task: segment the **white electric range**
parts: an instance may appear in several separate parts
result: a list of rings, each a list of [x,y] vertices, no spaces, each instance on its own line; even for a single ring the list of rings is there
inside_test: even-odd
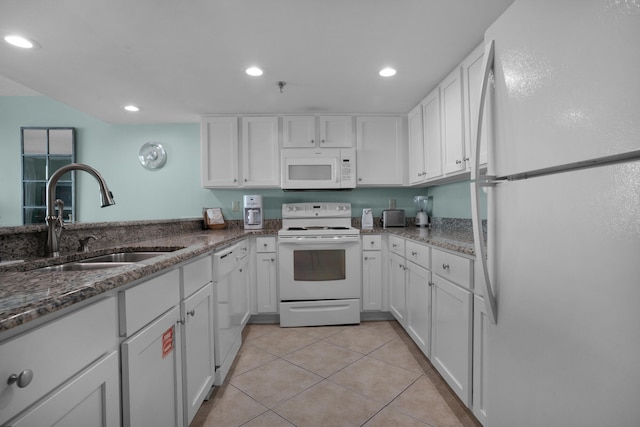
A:
[[[280,325],[284,327],[347,324],[356,324],[360,322],[361,264],[360,230],[351,226],[351,205],[347,203],[291,203],[282,205],[282,228],[278,233],[280,302]]]

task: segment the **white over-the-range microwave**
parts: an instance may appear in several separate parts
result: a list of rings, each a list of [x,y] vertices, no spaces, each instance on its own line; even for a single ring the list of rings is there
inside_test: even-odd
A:
[[[285,190],[341,189],[350,189],[356,187],[356,149],[310,148],[292,148],[281,150],[281,188]]]

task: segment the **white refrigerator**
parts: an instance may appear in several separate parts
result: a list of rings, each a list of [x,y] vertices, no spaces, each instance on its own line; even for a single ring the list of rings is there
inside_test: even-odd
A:
[[[487,191],[487,249],[476,237],[478,260],[486,259],[488,287],[484,291],[486,308],[493,320],[486,329],[485,391],[486,425],[493,427],[532,426],[640,426],[640,0],[517,0],[485,33],[485,66],[487,70],[486,101],[480,120],[488,134],[488,166],[485,174],[475,177],[479,170],[474,155],[472,177],[472,200],[479,191]],[[481,236],[475,199],[472,203],[477,237]]]

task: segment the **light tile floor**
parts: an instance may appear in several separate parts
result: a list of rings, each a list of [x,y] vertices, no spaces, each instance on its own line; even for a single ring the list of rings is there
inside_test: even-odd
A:
[[[247,326],[243,345],[225,383],[215,391],[213,397],[204,403],[190,427],[279,427],[348,426],[387,427],[391,426],[476,427],[481,426],[454,394],[397,322],[393,321],[363,322],[356,326],[330,326],[299,328],[281,328],[277,325],[252,324]]]

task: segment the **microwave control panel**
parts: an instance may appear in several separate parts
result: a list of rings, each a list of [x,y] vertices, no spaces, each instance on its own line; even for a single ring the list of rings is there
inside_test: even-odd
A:
[[[340,159],[341,187],[342,188],[356,188],[356,178],[355,155],[355,150],[344,149],[340,150],[341,154]]]

